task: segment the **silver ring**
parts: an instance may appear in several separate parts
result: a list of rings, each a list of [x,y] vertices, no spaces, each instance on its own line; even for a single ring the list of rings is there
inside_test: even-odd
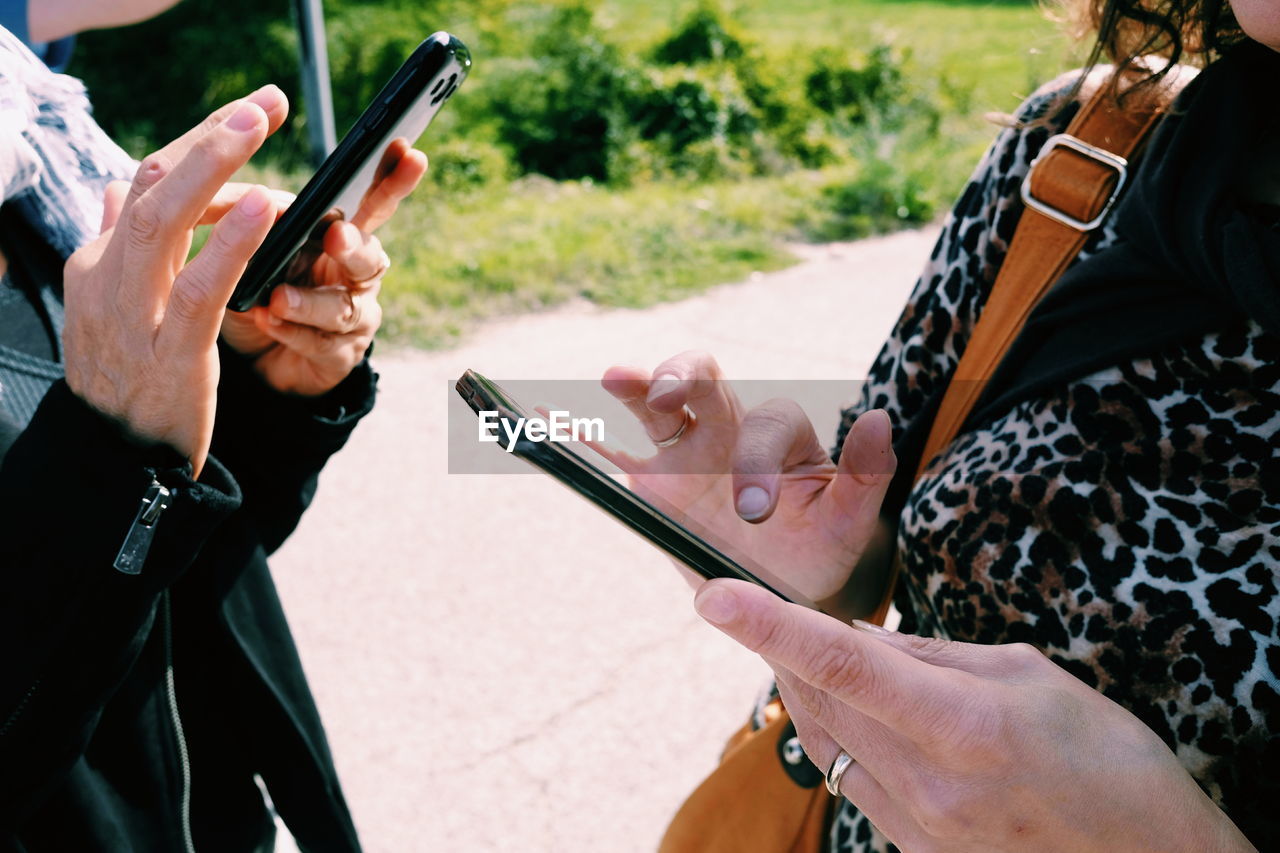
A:
[[[854,763],[853,759],[846,751],[841,750],[826,774],[825,779],[827,790],[835,797],[841,797],[840,784],[843,776]]]
[[[668,448],[678,443],[683,436],[694,419],[692,412],[687,405],[682,408],[683,418],[681,424],[674,434],[667,438],[662,440],[652,440],[656,448]]]

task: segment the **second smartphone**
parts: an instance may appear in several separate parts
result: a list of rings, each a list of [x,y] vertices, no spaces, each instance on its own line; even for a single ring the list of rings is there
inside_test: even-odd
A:
[[[233,311],[244,311],[268,301],[272,288],[279,283],[305,279],[322,252],[324,232],[334,220],[351,218],[367,195],[396,163],[384,163],[392,140],[403,137],[412,146],[463,81],[471,66],[471,54],[462,42],[447,32],[437,32],[422,42],[371,103],[268,234],[251,259],[228,304]]]

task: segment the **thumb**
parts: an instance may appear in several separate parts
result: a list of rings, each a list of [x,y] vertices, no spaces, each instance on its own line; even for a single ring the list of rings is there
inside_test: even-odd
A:
[[[831,507],[828,517],[844,542],[860,551],[873,534],[883,500],[897,467],[897,461],[892,446],[892,426],[890,418],[884,410],[877,409],[865,412],[859,416],[850,429],[843,444],[836,475],[823,498]]]

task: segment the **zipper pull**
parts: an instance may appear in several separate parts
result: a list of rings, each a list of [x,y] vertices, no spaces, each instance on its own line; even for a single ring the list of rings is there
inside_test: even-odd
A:
[[[162,512],[169,506],[171,492],[154,478],[143,497],[138,511],[114,563],[114,567],[122,573],[130,575],[139,575],[154,537],[155,527]]]

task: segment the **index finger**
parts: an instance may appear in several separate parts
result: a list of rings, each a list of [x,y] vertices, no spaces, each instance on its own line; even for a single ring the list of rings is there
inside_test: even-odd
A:
[[[819,441],[808,417],[796,402],[784,399],[773,399],[749,411],[740,424],[737,442],[732,450],[731,465],[736,508],[743,519],[753,523],[760,523],[768,519],[775,510],[780,492],[779,481],[784,474],[795,473],[809,475],[823,467],[833,467],[829,457]]]
[[[414,190],[427,170],[427,158],[422,152],[412,148],[405,138],[396,138],[388,145],[371,186],[362,199],[358,209],[350,222],[363,232],[370,233],[377,229],[393,216],[400,202]]]
[[[221,126],[244,102],[252,102],[261,108],[267,117],[267,137],[279,129],[288,113],[288,100],[283,91],[273,84],[267,84],[245,97],[228,103],[212,113],[194,127],[147,157],[134,179],[117,218],[127,215],[136,200],[170,171],[208,134]]]
[[[787,669],[807,683],[918,743],[933,740],[940,723],[966,706],[956,679],[957,670],[933,667],[874,637],[817,611],[785,602],[767,590],[743,581],[713,579],[699,589],[694,603],[700,615],[739,643]]]

